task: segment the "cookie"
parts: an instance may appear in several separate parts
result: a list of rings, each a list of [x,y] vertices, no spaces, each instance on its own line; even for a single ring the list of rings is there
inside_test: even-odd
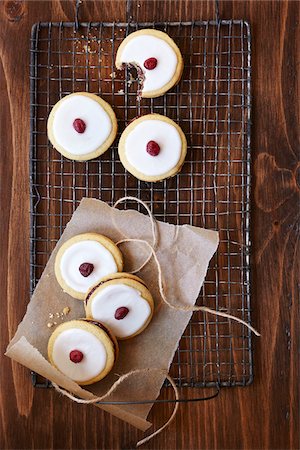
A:
[[[137,178],[144,181],[150,181],[155,182],[173,176],[180,171],[186,157],[187,147],[186,137],[180,127],[173,121],[165,116],[157,114],[148,114],[140,117],[131,122],[126,128],[122,134],[120,139],[118,148],[120,160],[126,169]]]
[[[141,93],[141,97],[150,98],[158,97],[162,95],[178,83],[182,75],[183,69],[183,59],[180,50],[173,40],[165,33],[154,29],[143,29],[129,34],[118,48],[116,56],[116,65],[117,69],[121,69],[125,64],[137,68],[139,78],[142,82]]]
[[[62,373],[81,385],[88,385],[101,380],[110,372],[118,356],[118,343],[112,332],[99,322],[86,319],[79,319],[66,322],[58,326],[50,337],[48,344],[48,357],[52,365],[56,367]]]
[[[77,299],[84,300],[87,292],[92,286],[102,278],[107,275],[122,271],[123,267],[123,257],[118,247],[108,238],[102,235],[95,233],[85,233],[73,237],[67,241],[59,248],[55,261],[55,273],[57,280],[60,285],[68,294]]]
[[[48,137],[52,144],[62,155],[71,160],[84,161],[95,158],[104,153],[111,145],[115,139],[117,132],[117,121],[114,111],[108,103],[98,96],[90,93],[80,92],[68,95],[61,99],[52,109],[49,116],[47,125]]]
[[[142,280],[132,274],[122,273],[118,273],[106,277],[99,281],[90,291],[87,295],[85,303],[86,307],[86,314],[88,318],[92,318],[100,321],[112,330],[117,339],[123,340],[131,338],[139,334],[147,327],[151,320],[154,308],[154,302],[151,294]]]

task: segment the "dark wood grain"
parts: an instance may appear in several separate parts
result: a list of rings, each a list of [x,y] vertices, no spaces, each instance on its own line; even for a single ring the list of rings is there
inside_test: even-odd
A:
[[[299,3],[283,1],[220,1],[221,18],[245,18],[251,23],[253,35],[253,131],[252,146],[253,164],[252,233],[253,238],[252,297],[253,321],[262,333],[262,337],[255,341],[254,358],[255,364],[255,382],[247,388],[224,389],[219,397],[211,402],[181,405],[175,421],[168,429],[143,447],[157,449],[299,449],[299,291],[299,232],[297,228],[299,217],[299,79],[296,69],[299,65]],[[1,285],[2,289],[1,340],[1,355],[25,312],[28,301],[29,281],[29,197],[28,174],[29,122],[29,38],[32,24],[38,21],[73,20],[74,6],[72,1],[33,1],[29,2],[1,1],[0,6],[0,65],[1,105],[0,109],[1,149],[0,179],[1,183]],[[142,434],[126,424],[95,408],[76,405],[48,390],[33,389],[27,370],[1,356],[0,372],[1,382],[0,405],[1,411],[0,434],[0,447],[7,449],[112,449],[129,448]],[[205,19],[214,17],[214,3],[206,1],[141,1],[132,3],[131,15],[138,20],[168,20]],[[110,21],[126,19],[125,1],[89,1],[82,4],[81,19]],[[156,428],[167,418],[171,407],[160,405],[153,408],[150,417]],[[184,395],[197,396],[199,391],[189,389]]]

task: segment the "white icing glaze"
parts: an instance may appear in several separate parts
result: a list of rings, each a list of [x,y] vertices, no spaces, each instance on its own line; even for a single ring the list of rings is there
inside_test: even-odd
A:
[[[176,166],[180,159],[181,155],[182,143],[180,135],[178,131],[173,125],[163,121],[157,120],[143,120],[134,127],[127,137],[125,144],[125,154],[128,161],[133,167],[143,174],[151,176],[157,176],[165,174]],[[152,140],[156,142],[160,145],[160,153],[156,156],[150,156],[146,150],[147,143]]]
[[[59,370],[73,380],[79,382],[85,382],[99,375],[105,368],[107,359],[107,355],[105,347],[101,341],[94,335],[88,331],[77,328],[62,331],[55,340],[53,347],[53,351],[52,355],[53,361]],[[73,363],[70,359],[69,355],[72,350],[78,350],[82,352],[84,356],[81,362],[77,363]]]
[[[85,294],[91,286],[97,282],[103,277],[118,271],[116,263],[114,258],[110,251],[97,241],[89,240],[85,240],[74,243],[66,249],[61,258],[60,265],[61,275],[68,286],[77,291]],[[82,276],[79,270],[80,265],[85,262],[92,263],[94,266],[92,273],[87,277]]]
[[[133,38],[125,45],[120,58],[122,63],[128,63],[133,62],[139,65],[144,72],[145,76],[144,86],[142,92],[148,92],[154,90],[160,89],[168,83],[174,76],[178,62],[176,53],[168,43],[162,39],[149,35],[140,35]],[[144,61],[152,57],[156,58],[158,62],[154,70],[147,70],[144,66]]]
[[[116,285],[110,285],[100,290],[92,299],[91,310],[93,318],[100,321],[105,325],[110,328],[117,338],[124,338],[133,335],[143,327],[151,314],[151,309],[149,304],[141,295],[139,291],[127,285],[121,283]],[[120,307],[126,307],[130,310],[123,319],[119,320],[115,319],[115,311]]]
[[[55,113],[53,123],[53,134],[58,144],[70,153],[77,155],[84,155],[94,151],[103,144],[110,134],[112,129],[112,125],[110,117],[100,104],[94,100],[84,95],[76,95],[63,100]],[[76,118],[80,118],[85,122],[86,126],[84,133],[79,133],[73,128],[73,123]]]

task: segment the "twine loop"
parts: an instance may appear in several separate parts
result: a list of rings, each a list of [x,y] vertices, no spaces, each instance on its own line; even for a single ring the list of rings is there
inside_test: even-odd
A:
[[[245,326],[257,336],[260,336],[260,333],[253,327],[245,321],[237,317],[230,314],[212,309],[206,306],[188,305],[184,305],[174,304],[169,302],[164,291],[162,271],[161,266],[156,253],[154,247],[157,243],[157,228],[156,224],[155,219],[147,205],[141,200],[134,197],[123,197],[116,202],[113,207],[115,207],[122,202],[129,200],[135,201],[143,205],[147,211],[150,218],[153,238],[153,246],[147,241],[143,239],[128,238],[118,241],[115,245],[120,245],[129,242],[133,242],[142,243],[148,247],[150,251],[149,255],[143,264],[137,269],[130,273],[136,273],[148,263],[153,256],[157,268],[158,274],[158,283],[160,295],[164,303],[173,309],[180,311],[187,312],[191,311],[192,312],[200,311],[218,316],[224,317],[235,321]]]
[[[205,306],[198,306],[174,304],[169,302],[164,291],[162,272],[161,266],[155,250],[158,241],[157,232],[157,225],[155,219],[146,203],[139,199],[134,197],[126,196],[118,200],[113,206],[115,209],[119,204],[128,200],[135,201],[144,206],[149,216],[151,223],[151,227],[153,239],[152,245],[147,241],[143,239],[127,238],[121,240],[116,243],[117,246],[130,242],[142,243],[147,246],[150,251],[148,256],[141,266],[130,273],[134,273],[138,272],[153,258],[157,267],[158,277],[158,284],[160,295],[164,303],[171,308],[180,311],[189,312],[200,311],[218,316],[224,317],[240,323],[245,326],[257,336],[260,336],[259,332],[249,324],[243,320],[230,314],[212,309]],[[88,400],[79,398],[73,395],[69,392],[59,387],[56,383],[51,383],[57,391],[70,399],[81,404],[93,404],[101,402],[114,392],[119,385],[134,374],[149,372],[161,372],[170,383],[174,391],[175,397],[175,403],[173,411],[167,422],[154,432],[145,438],[139,441],[136,445],[137,448],[151,439],[163,431],[175,419],[179,404],[179,393],[174,380],[168,373],[166,369],[149,368],[145,369],[139,369],[133,370],[121,376],[111,387],[105,395]]]

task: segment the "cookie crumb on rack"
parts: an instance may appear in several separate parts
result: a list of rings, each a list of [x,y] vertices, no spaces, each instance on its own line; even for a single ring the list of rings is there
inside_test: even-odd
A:
[[[83,44],[83,48],[82,52],[85,52],[89,54],[95,54],[96,52],[96,50],[91,50],[91,49],[90,45],[85,44],[84,46]],[[90,43],[90,41],[87,42]]]
[[[54,323],[52,322],[48,322],[47,325],[48,328],[50,328],[54,326]]]

